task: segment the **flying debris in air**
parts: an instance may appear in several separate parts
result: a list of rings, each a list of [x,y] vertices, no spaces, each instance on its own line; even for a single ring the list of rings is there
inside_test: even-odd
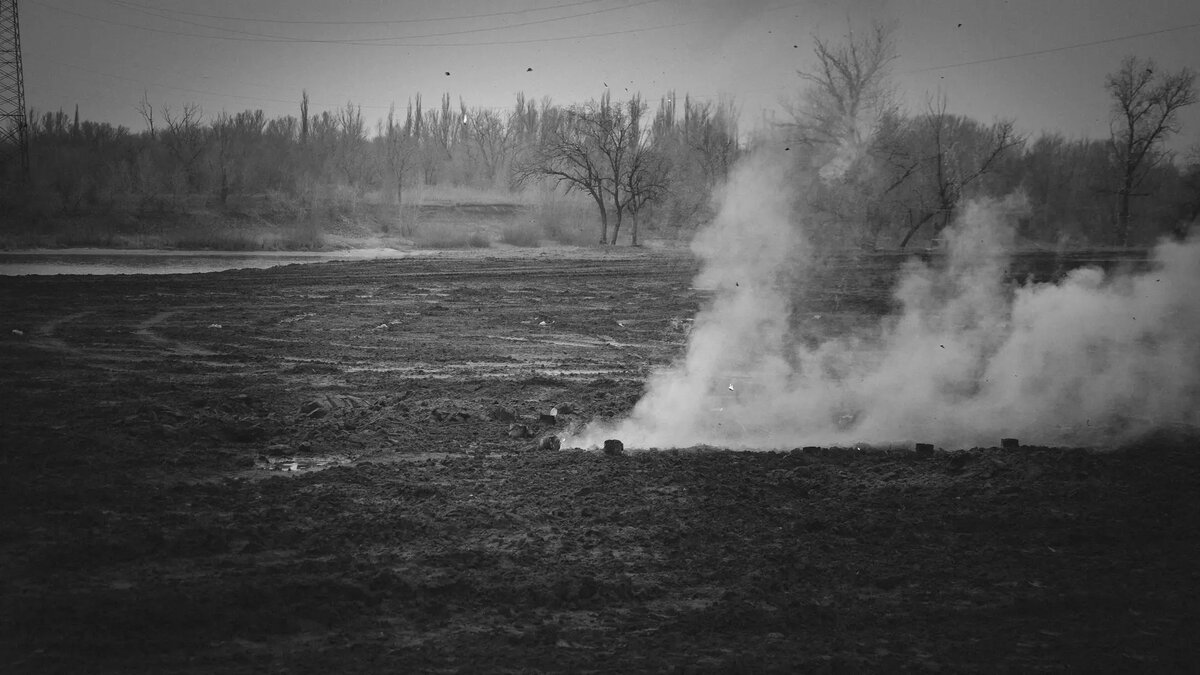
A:
[[[533,68],[531,67],[527,67],[526,72],[532,72],[533,70]]]

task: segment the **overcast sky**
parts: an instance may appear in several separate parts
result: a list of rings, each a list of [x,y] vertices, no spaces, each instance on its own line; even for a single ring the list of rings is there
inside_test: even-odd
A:
[[[1189,0],[863,0],[857,1],[583,0],[20,0],[27,105],[41,110],[79,107],[83,118],[142,128],[134,107],[145,90],[154,106],[199,103],[206,115],[260,107],[270,115],[297,114],[301,89],[308,89],[313,113],[352,101],[372,120],[382,117],[393,101],[400,110],[418,92],[430,106],[446,91],[472,106],[509,107],[517,92],[562,103],[583,102],[609,89],[618,100],[638,91],[653,104],[670,89],[708,100],[733,95],[747,128],[800,89],[796,70],[812,64],[812,35],[837,40],[850,25],[865,28],[873,20],[898,22],[895,79],[908,111],[919,110],[928,95],[945,92],[951,109],[980,119],[1011,118],[1025,132],[1058,131],[1070,137],[1107,135],[1109,103],[1102,82],[1126,54],[1155,58],[1161,69],[1200,68],[1200,2]],[[1200,105],[1188,111],[1178,147],[1200,140]]]

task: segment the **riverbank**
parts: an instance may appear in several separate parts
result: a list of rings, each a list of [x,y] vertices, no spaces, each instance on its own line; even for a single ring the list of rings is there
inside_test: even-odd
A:
[[[535,247],[544,244],[585,245],[598,241],[598,227],[593,205],[551,194],[524,195],[443,188],[413,195],[402,207],[377,197],[330,199],[307,206],[272,195],[237,198],[218,206],[211,199],[195,198],[134,204],[124,202],[102,209],[47,212],[28,206],[4,214],[0,221],[0,251],[73,248],[232,251],[329,251],[378,248],[486,248],[495,244]]]

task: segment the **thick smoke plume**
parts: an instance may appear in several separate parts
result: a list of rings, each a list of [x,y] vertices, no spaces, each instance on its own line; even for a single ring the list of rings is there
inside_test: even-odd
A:
[[[946,233],[947,257],[934,267],[914,259],[906,264],[892,292],[898,312],[871,321],[867,329],[814,341],[800,336],[813,316],[794,315],[796,287],[814,256],[791,212],[786,172],[761,155],[740,165],[719,197],[718,216],[692,245],[703,266],[696,285],[715,291],[711,303],[698,314],[683,358],[649,378],[644,395],[627,419],[613,425],[594,425],[569,442],[586,448],[615,437],[632,447],[685,447],[702,444],[754,448],[787,448],[808,444],[932,442],[947,448],[997,444],[1002,436],[1038,444],[1110,445],[1164,425],[1200,425],[1200,237],[1156,247],[1148,270],[1109,275],[1097,268],[1076,269],[1058,283],[1015,283],[1004,280],[1014,212],[1020,204],[990,201],[970,203]]]

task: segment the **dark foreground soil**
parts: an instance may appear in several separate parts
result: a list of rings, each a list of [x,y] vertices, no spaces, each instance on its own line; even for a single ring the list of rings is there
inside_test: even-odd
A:
[[[1033,448],[916,453],[810,448],[781,453],[709,449],[625,453],[538,450],[539,439],[572,423],[623,413],[637,400],[647,370],[677,356],[702,295],[689,286],[694,268],[684,257],[641,251],[610,256],[564,254],[318,265],[178,277],[2,278],[0,329],[0,670],[6,673],[505,672],[1190,671],[1200,659],[1200,450],[1193,435],[1169,430],[1117,451]],[[851,274],[804,299],[834,323],[885,311],[887,263]],[[531,436],[512,438],[511,425],[525,424]]]

